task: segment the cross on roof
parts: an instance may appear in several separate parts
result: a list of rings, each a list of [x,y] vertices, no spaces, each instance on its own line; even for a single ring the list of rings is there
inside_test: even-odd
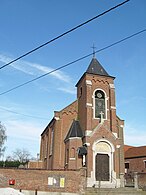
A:
[[[95,52],[96,46],[95,48],[94,43],[92,47],[91,47],[93,50],[93,58],[95,58]]]

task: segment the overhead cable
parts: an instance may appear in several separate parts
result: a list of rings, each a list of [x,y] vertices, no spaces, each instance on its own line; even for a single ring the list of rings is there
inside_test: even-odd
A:
[[[0,95],[3,95],[15,90],[26,85],[42,78],[57,71],[73,64],[86,58],[92,55],[93,55],[93,53],[89,53],[91,54],[88,54],[73,61],[68,63],[53,70],[39,76],[33,79],[23,83],[12,88],[0,93]],[[111,44],[100,49],[95,51],[94,53],[98,53],[114,46],[129,39],[134,37],[142,33],[146,32],[146,29],[144,29],[140,31],[133,34],[122,39]]]
[[[1,107],[0,106],[0,110],[1,110],[14,114],[21,115],[25,117],[34,118],[44,120],[49,120],[47,118],[41,117],[36,116],[32,115],[25,114],[18,112],[8,109]]]
[[[70,33],[83,26],[96,19],[106,14],[111,11],[112,11],[117,8],[121,6],[130,1],[131,0],[127,0],[121,3],[116,5],[117,6],[112,7],[109,9],[105,11],[100,14],[99,14],[92,18],[80,24],[65,32],[50,40],[35,48],[27,52],[15,59],[1,66],[0,69],[2,69],[21,59],[21,58],[25,58],[23,57],[27,56],[43,47],[51,43],[64,36]]]

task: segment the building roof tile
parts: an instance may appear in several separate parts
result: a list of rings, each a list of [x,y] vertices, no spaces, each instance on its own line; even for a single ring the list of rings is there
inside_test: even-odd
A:
[[[74,119],[70,128],[64,141],[66,141],[70,138],[82,138],[83,136],[83,132],[80,126],[79,121],[75,120]]]
[[[99,75],[106,76],[110,76],[103,67],[98,61],[96,58],[92,58],[92,59],[86,71],[86,73]]]
[[[139,147],[132,147],[128,149],[125,153],[125,157],[126,159],[131,158],[146,157],[146,146],[141,146]]]

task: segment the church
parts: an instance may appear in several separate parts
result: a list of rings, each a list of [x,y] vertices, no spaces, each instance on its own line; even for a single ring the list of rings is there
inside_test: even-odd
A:
[[[88,67],[79,80],[76,85],[77,91],[77,99],[69,105],[59,111],[54,111],[54,116],[42,133],[41,135],[40,158],[43,163],[43,168],[50,170],[78,170],[84,167],[86,168],[86,182],[87,187],[95,187],[100,185],[100,187],[106,188],[124,187],[124,141],[123,134],[124,120],[122,120],[116,115],[115,92],[115,87],[114,83],[115,77],[109,75],[100,63],[99,63],[94,54]]]

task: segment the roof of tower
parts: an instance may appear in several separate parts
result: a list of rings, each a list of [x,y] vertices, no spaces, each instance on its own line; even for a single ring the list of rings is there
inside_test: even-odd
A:
[[[66,141],[70,138],[75,138],[79,137],[82,138],[83,137],[83,133],[79,123],[79,121],[73,120],[72,124],[69,130],[65,139],[63,140]]]
[[[86,73],[89,74],[97,75],[101,76],[110,77],[114,79],[116,78],[114,77],[109,75],[103,67],[98,61],[95,57],[93,57],[86,71],[79,80],[76,85],[77,88],[77,86],[82,79]]]
[[[86,73],[99,75],[106,76],[110,76],[98,61],[96,58],[92,58],[92,59],[86,71]]]

